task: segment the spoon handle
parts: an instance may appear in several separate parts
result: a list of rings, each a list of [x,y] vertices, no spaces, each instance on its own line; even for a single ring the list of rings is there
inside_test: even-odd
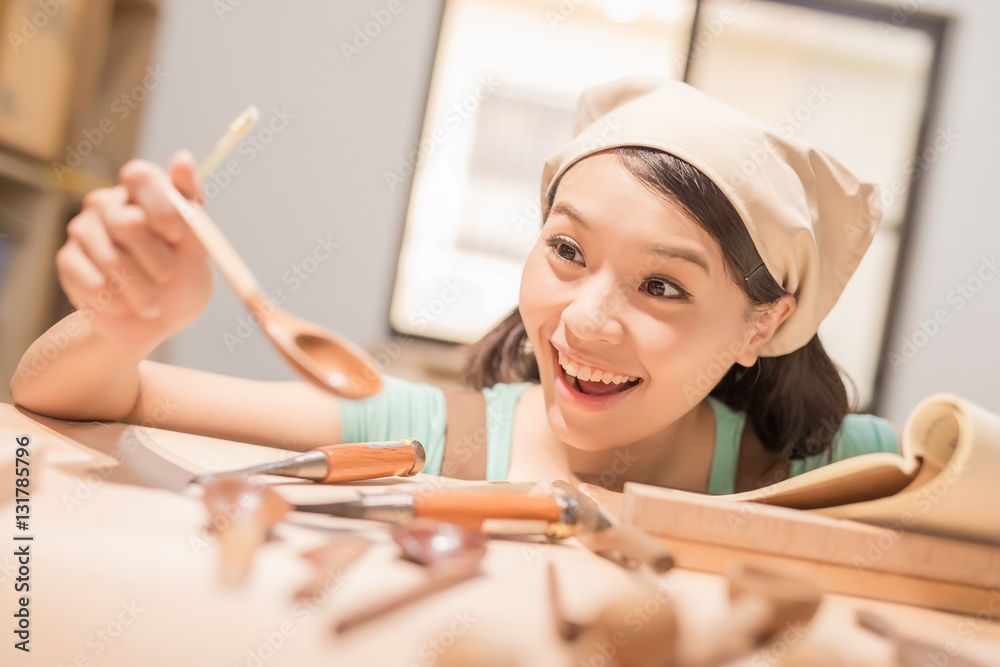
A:
[[[256,315],[262,304],[262,289],[248,267],[211,218],[203,208],[189,201],[172,184],[167,184],[165,190],[171,202],[193,231],[223,275],[238,295]]]

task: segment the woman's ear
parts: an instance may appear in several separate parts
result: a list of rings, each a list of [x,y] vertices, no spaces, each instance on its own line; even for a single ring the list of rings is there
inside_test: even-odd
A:
[[[761,313],[752,321],[748,325],[748,334],[749,338],[742,353],[736,358],[736,362],[745,367],[750,367],[756,362],[760,348],[772,337],[780,324],[794,312],[797,304],[794,295],[784,295],[777,302]]]

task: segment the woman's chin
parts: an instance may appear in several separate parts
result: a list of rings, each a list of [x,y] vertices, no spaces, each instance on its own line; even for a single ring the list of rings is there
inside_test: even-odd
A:
[[[557,437],[565,444],[575,449],[590,452],[600,452],[614,449],[622,446],[620,442],[607,438],[595,437],[593,432],[585,432],[572,429],[567,429],[565,427],[556,432]]]

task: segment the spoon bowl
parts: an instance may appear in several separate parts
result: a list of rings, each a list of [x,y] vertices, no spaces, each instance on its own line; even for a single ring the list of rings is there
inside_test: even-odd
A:
[[[166,184],[166,193],[179,214],[184,218],[230,285],[254,317],[258,319],[264,332],[289,364],[303,377],[317,386],[343,398],[358,399],[370,396],[381,390],[382,384],[379,372],[368,354],[351,342],[313,323],[282,310],[267,297],[249,269],[202,206],[187,200],[172,184]]]
[[[358,399],[370,396],[381,390],[382,384],[379,372],[370,358],[362,349],[350,341],[271,304],[264,310],[258,297],[250,307],[262,324],[262,329],[288,363],[303,377],[319,387],[349,399]]]

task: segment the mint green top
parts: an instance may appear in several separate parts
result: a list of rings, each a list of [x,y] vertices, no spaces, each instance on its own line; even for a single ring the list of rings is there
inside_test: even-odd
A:
[[[844,418],[840,428],[835,435],[831,448],[820,454],[803,459],[793,459],[790,464],[789,476],[795,476],[830,463],[862,454],[877,452],[900,453],[891,422],[877,416],[862,414],[847,414]],[[738,460],[739,443],[746,417],[746,413],[736,411],[710,395],[708,399],[716,416],[716,428],[715,449],[709,476],[708,493],[717,495],[734,493],[736,469]]]
[[[384,389],[374,396],[361,400],[338,399],[343,443],[360,442],[412,437],[420,441],[425,448],[426,460],[423,473],[440,475],[445,440],[446,410],[443,391],[435,386],[383,375]],[[846,416],[827,453],[791,462],[790,475],[794,476],[832,462],[861,454],[880,451],[898,453],[898,447],[890,421],[871,415],[851,414]],[[486,401],[487,427],[487,481],[506,480],[510,459],[512,429],[515,406],[521,395],[533,382],[509,384],[501,383],[482,390]],[[715,448],[709,477],[708,494],[733,494],[740,436],[745,420],[745,413],[735,411],[713,397],[708,397],[716,418]]]

